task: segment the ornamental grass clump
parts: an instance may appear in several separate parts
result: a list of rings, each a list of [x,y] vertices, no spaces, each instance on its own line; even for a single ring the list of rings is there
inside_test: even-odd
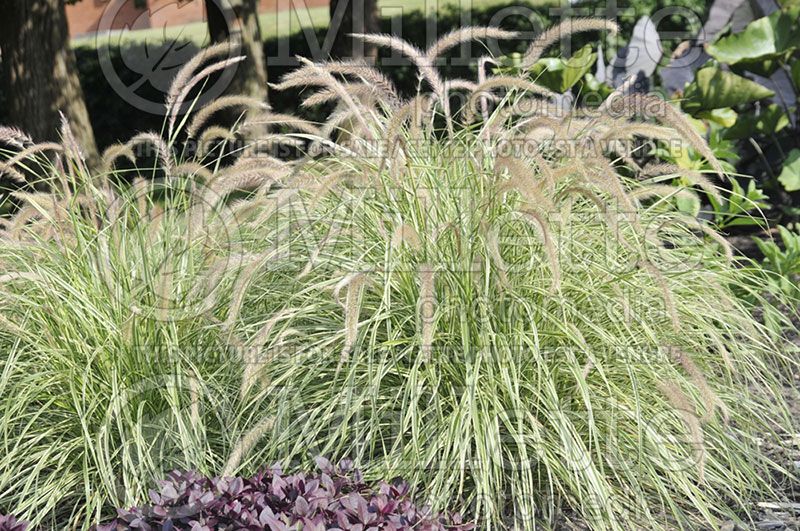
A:
[[[442,80],[432,63],[435,55],[467,38],[505,38],[496,30],[456,32],[423,52],[389,35],[363,38],[411,56],[426,90],[405,102],[381,73],[364,64],[306,62],[276,87],[312,86],[306,105],[334,104],[327,122],[315,124],[240,102],[247,113],[229,134],[208,134],[231,149],[183,151],[183,120],[173,113],[169,137],[138,135],[155,156],[129,180],[114,167],[121,156],[141,165],[131,144],[110,148],[106,171],[90,176],[75,149],[57,145],[14,155],[0,170],[13,167],[23,179],[34,169],[50,191],[16,194],[21,208],[5,225],[0,253],[1,342],[0,502],[18,515],[84,529],[108,516],[111,508],[144,504],[148,486],[172,470],[195,470],[207,477],[251,475],[268,463],[308,463],[316,454],[353,459],[369,480],[401,475],[434,511],[462,508],[480,529],[528,529],[557,522],[565,509],[595,529],[689,529],[748,519],[748,502],[771,494],[770,475],[782,469],[759,451],[759,442],[791,427],[778,393],[782,371],[795,365],[735,291],[755,284],[754,275],[706,222],[680,214],[674,199],[718,186],[725,175],[696,178],[692,187],[666,187],[656,166],[639,167],[641,140],[685,138],[720,167],[675,109],[655,96],[614,93],[601,108],[564,111],[532,80],[503,76],[481,80]],[[254,125],[269,127],[261,140],[242,145],[232,140]],[[199,61],[177,77],[185,82],[215,69]],[[463,107],[450,105],[446,88],[472,91]],[[189,132],[200,138],[211,126],[203,114]],[[275,157],[277,146],[289,147],[294,159]],[[530,48],[536,54],[553,39],[551,33]],[[608,24],[586,23],[572,29],[596,30]],[[770,305],[754,292],[749,301]]]

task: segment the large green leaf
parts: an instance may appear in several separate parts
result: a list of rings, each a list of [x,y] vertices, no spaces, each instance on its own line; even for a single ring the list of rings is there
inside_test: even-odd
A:
[[[800,26],[795,22],[796,15],[793,10],[783,10],[753,21],[741,32],[724,37],[707,46],[706,50],[713,58],[722,63],[741,66],[762,75],[768,75],[778,67],[781,60],[785,60],[792,51],[800,45]]]
[[[724,71],[717,67],[710,66],[701,69],[696,73],[695,80],[687,86],[682,104],[683,109],[691,114],[729,107],[733,108],[742,104],[773,96],[773,91],[753,81],[728,71]]]
[[[800,190],[800,149],[793,149],[788,155],[784,163],[782,171],[778,178],[779,182],[783,185],[786,191],[791,192]]]
[[[796,91],[798,94],[798,98],[800,98],[800,59],[795,61],[792,65],[791,69],[792,77],[795,87]]]
[[[725,139],[743,139],[757,135],[769,135],[780,132],[790,124],[790,119],[782,106],[775,104],[762,107],[758,115],[752,113],[739,116],[735,124],[725,131]]]
[[[591,45],[586,45],[566,61],[559,58],[543,58],[535,63],[530,70],[537,83],[559,93],[563,93],[570,89],[590,71],[596,60],[596,54],[592,50]]]

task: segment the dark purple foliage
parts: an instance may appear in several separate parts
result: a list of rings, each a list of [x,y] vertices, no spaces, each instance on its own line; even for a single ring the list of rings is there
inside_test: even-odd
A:
[[[0,531],[25,531],[28,527],[29,523],[24,521],[17,520],[15,517],[8,515],[9,516],[0,515]]]
[[[358,531],[398,531],[402,530],[439,531],[449,530],[468,531],[475,526],[463,523],[460,515],[445,516],[431,514],[427,508],[415,506],[408,497],[409,487],[404,481],[382,482],[374,490],[368,487],[349,461],[344,461],[334,468],[326,459],[318,458],[319,475],[298,474],[284,475],[277,466],[249,478],[207,478],[193,472],[184,473],[172,472],[165,481],[159,482],[159,491],[149,491],[152,505],[127,511],[119,509],[117,520],[98,527],[98,531],[141,530],[177,530],[200,531],[222,530],[319,531],[325,530]]]

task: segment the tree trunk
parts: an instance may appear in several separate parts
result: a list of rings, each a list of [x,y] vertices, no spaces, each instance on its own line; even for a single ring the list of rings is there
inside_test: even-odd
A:
[[[380,31],[377,0],[330,0],[330,26],[336,33],[331,55],[335,58],[344,59],[359,59],[364,58],[373,59],[377,58],[377,48],[373,45],[365,44],[361,41],[348,36],[351,33],[376,33]]]
[[[263,42],[258,19],[258,0],[241,0],[228,2],[232,7],[232,13],[224,13],[220,6],[228,3],[217,0],[205,0],[209,32],[212,42],[219,42],[231,39],[241,44],[241,54],[246,56],[245,60],[239,64],[236,75],[228,92],[234,94],[242,94],[266,100],[267,96],[267,73],[263,50]],[[239,26],[231,29],[228,24],[229,19]]]
[[[0,3],[3,8],[0,20],[0,52],[2,56],[2,86],[7,99],[7,110],[11,124],[20,128],[33,137],[35,141],[54,140],[59,138],[60,121],[59,110],[65,115],[84,154],[91,163],[97,160],[97,148],[77,72],[75,57],[70,45],[65,9],[63,0],[5,0]]]

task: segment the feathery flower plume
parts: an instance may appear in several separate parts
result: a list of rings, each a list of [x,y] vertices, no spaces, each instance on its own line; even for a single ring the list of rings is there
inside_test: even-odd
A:
[[[654,184],[652,185],[645,185],[630,192],[629,194],[640,206],[642,201],[650,199],[654,197],[666,198],[677,197],[682,197],[689,200],[694,199],[697,197],[694,193],[686,188],[663,184]]]
[[[404,223],[397,226],[391,238],[391,245],[394,249],[399,249],[403,243],[416,250],[420,249],[421,243],[419,235],[412,225]]]
[[[495,165],[495,174],[500,175],[507,171],[509,178],[498,186],[498,190],[500,193],[512,190],[518,192],[531,206],[542,211],[549,212],[554,209],[553,203],[543,192],[542,188],[542,183],[537,182],[533,175],[533,169],[515,157],[501,156],[496,158]],[[549,188],[545,182],[546,189]]]
[[[636,93],[619,98],[619,103],[615,103],[609,108],[615,113],[619,111],[625,114],[638,114],[648,118],[652,118],[673,128],[684,137],[695,150],[705,158],[719,176],[724,178],[726,174],[720,162],[686,116],[666,101],[656,96]]]
[[[535,39],[523,55],[521,65],[522,69],[528,69],[540,58],[544,50],[562,38],[572,34],[590,31],[607,31],[613,35],[617,34],[619,30],[618,24],[610,20],[597,18],[578,18],[576,19],[569,19],[556,26],[551,27]]]
[[[31,137],[19,129],[14,127],[0,126],[0,143],[15,147],[15,148],[24,149],[26,145],[34,143]]]
[[[194,56],[179,70],[171,84],[169,91],[166,98],[166,106],[168,110],[173,107],[178,99],[180,93],[184,90],[195,71],[205,63],[211,60],[216,59],[224,55],[231,55],[232,51],[236,49],[236,45],[230,42],[221,42],[203,50]]]
[[[16,154],[12,157],[4,161],[0,161],[0,173],[6,173],[14,180],[22,184],[27,182],[25,176],[14,167],[18,165],[23,161],[30,158],[34,155],[47,151],[51,151],[59,153],[63,151],[63,147],[56,143],[46,142],[33,145]]]
[[[201,390],[198,379],[190,375],[186,375],[185,378],[188,384],[190,399],[190,418],[194,429],[199,429],[201,420],[200,411]]]
[[[231,452],[222,474],[222,477],[232,477],[241,463],[242,458],[249,453],[257,442],[268,432],[274,427],[274,419],[270,417],[265,417],[254,426],[251,430],[246,433],[234,447]]]
[[[399,102],[399,96],[393,82],[381,72],[367,64],[365,61],[334,61],[324,64],[325,68],[332,73],[347,75],[360,79],[367,85],[371,86],[380,94],[387,103],[393,105]]]
[[[351,83],[347,85],[349,93],[357,99],[361,103],[368,106],[380,95],[373,85],[362,83]],[[329,88],[324,88],[308,96],[301,102],[301,106],[306,108],[335,101],[339,99],[339,93]],[[350,109],[345,109],[350,113]]]
[[[347,275],[335,286],[333,294],[335,299],[341,303],[345,311],[345,340],[341,355],[342,362],[346,361],[354,346],[357,340],[357,330],[359,322],[360,304],[363,289],[367,281],[366,274],[361,272],[355,272]],[[339,300],[339,294],[341,290],[347,288],[346,298],[343,305]]]
[[[253,125],[281,125],[295,129],[316,136],[320,135],[320,130],[317,125],[309,121],[293,115],[289,114],[267,112],[263,114],[255,116],[245,122],[243,127],[247,127]]]
[[[340,82],[328,71],[321,66],[314,63],[305,58],[298,57],[299,61],[310,69],[312,73],[318,76],[319,84],[327,87],[336,92],[343,103],[355,112],[354,116],[361,124],[367,134],[371,134],[371,131],[363,116],[363,108],[358,105],[348,92],[346,87]]]
[[[157,150],[156,154],[162,165],[165,172],[169,175],[174,165],[172,157],[172,153],[169,147],[162,137],[157,133],[151,131],[137,134],[128,141],[125,145],[136,153],[135,146],[148,145],[154,146]]]
[[[465,122],[468,124],[473,122],[474,120],[478,102],[483,97],[490,96],[490,91],[498,88],[511,89],[517,89],[546,97],[555,97],[555,93],[533,82],[518,77],[508,76],[494,76],[477,86],[470,97],[466,107],[465,116]]]
[[[419,297],[417,306],[421,325],[421,352],[423,361],[429,361],[431,358],[435,329],[435,315],[437,304],[435,290],[435,268],[429,264],[421,264],[418,269],[419,274],[420,288]]]
[[[704,483],[704,473],[706,457],[706,451],[701,423],[689,398],[675,381],[659,381],[655,383],[661,392],[678,412],[688,430],[690,435],[695,457],[699,481]]]
[[[427,81],[437,96],[441,99],[444,93],[444,87],[442,79],[424,52],[408,42],[398,37],[385,34],[362,34],[356,33],[350,35],[354,38],[360,39],[366,43],[389,48],[394,50],[408,57],[418,69],[423,79]]]
[[[661,289],[666,309],[669,315],[673,329],[676,333],[680,332],[680,320],[674,302],[674,298],[667,282],[662,272],[648,260],[640,260],[638,265],[646,271],[656,282]]]
[[[229,95],[220,97],[196,112],[186,131],[189,138],[193,138],[212,115],[222,110],[234,108],[242,108],[245,110],[269,110],[269,105],[262,101],[256,98],[248,96]]]
[[[236,133],[230,129],[225,127],[212,125],[204,129],[198,140],[197,145],[196,157],[202,158],[214,149],[226,143],[235,141],[237,137]],[[217,139],[216,143],[212,142]]]
[[[88,173],[86,169],[84,156],[80,147],[73,133],[69,122],[64,114],[60,110],[59,112],[61,127],[60,126],[62,140],[64,148],[63,152],[67,157],[69,159],[73,160],[84,173]]]
[[[452,31],[440,38],[429,47],[425,52],[425,57],[428,63],[432,65],[439,56],[448,50],[463,43],[478,40],[498,39],[505,40],[517,38],[519,33],[489,26],[487,27],[471,27],[467,26]]]
[[[130,145],[117,143],[112,145],[105,149],[101,157],[103,170],[106,172],[111,172],[114,168],[116,160],[123,157],[132,163],[136,163],[136,157]]]
[[[486,235],[486,246],[489,256],[497,271],[499,284],[501,289],[505,289],[509,285],[507,269],[508,271],[508,266],[502,256],[499,244],[499,229],[494,223]]]
[[[724,404],[710,386],[707,379],[688,354],[684,352],[676,347],[668,347],[668,351],[672,359],[683,368],[699,391],[702,398],[705,409],[705,413],[699,420],[704,424],[710,421],[714,414],[718,405],[720,405],[723,411],[723,416],[727,419],[727,412]]]
[[[228,51],[229,43],[220,43],[207,49],[196,56],[181,69],[171,87],[167,97],[167,109],[170,113],[169,122],[169,135],[172,139],[176,120],[182,109],[184,102],[194,87],[214,73],[225,69],[244,60],[245,56],[232,57],[210,64],[185,82],[185,78],[192,74],[197,67],[208,59],[221,55]]]
[[[675,175],[683,178],[691,184],[700,188],[708,195],[716,200],[717,202],[722,203],[723,199],[718,187],[707,177],[699,171],[682,168],[674,164],[662,163],[647,165],[642,172],[647,176],[656,176],[660,177],[668,175]]]
[[[545,253],[549,262],[552,278],[551,293],[559,292],[560,288],[560,267],[557,250],[554,244],[548,227],[542,216],[534,210],[527,209],[519,211],[525,219],[533,224],[538,228]]]

